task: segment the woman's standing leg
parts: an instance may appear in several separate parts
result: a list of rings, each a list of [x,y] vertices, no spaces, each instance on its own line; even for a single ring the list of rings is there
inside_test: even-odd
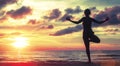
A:
[[[84,35],[83,34],[84,45],[85,43],[86,52],[88,59],[89,62],[91,63],[90,50],[90,46],[89,37]]]

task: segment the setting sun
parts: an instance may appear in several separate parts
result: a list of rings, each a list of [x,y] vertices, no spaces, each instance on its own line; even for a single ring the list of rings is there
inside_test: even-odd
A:
[[[26,37],[17,37],[13,39],[16,41],[13,43],[13,46],[16,48],[23,48],[27,46],[28,46],[28,42]]]

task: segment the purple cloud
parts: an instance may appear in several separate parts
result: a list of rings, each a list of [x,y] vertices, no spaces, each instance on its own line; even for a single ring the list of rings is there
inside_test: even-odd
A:
[[[19,19],[27,17],[25,16],[31,14],[32,14],[32,9],[29,7],[24,6],[19,9],[17,10],[12,10],[8,12],[7,11],[7,15],[8,15],[13,18],[15,19]]]
[[[76,8],[75,9],[69,8],[65,9],[66,14],[77,14],[83,11],[80,7],[81,6],[76,6]]]
[[[68,14],[65,14],[58,20],[63,22],[66,21],[66,17],[68,17],[72,18],[72,16]]]
[[[18,0],[0,0],[0,9],[1,9],[7,5],[10,4],[16,3]]]
[[[120,20],[119,16],[120,12],[120,6],[113,6],[115,7],[107,8],[103,11],[102,11],[98,14],[95,15],[95,18],[99,20],[103,19],[108,16],[109,18],[110,16],[110,19],[108,23],[106,23],[106,25],[109,24],[109,25],[113,25],[120,24]]]
[[[51,34],[49,35],[55,36],[59,36],[72,33],[75,32],[77,32],[81,30],[82,28],[82,26],[80,25],[78,25],[74,27],[69,27],[65,29],[55,32],[57,33]]]
[[[48,15],[43,17],[46,19],[52,20],[55,19],[59,18],[61,15],[61,11],[58,9],[53,9],[51,13]]]

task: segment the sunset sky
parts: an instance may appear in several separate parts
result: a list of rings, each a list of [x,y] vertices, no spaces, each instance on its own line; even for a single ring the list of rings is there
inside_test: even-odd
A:
[[[73,50],[71,49],[78,50],[84,50],[84,46],[82,38],[82,28],[81,24],[77,25],[65,20],[65,19],[67,16],[72,17],[73,20],[78,20],[84,16],[83,13],[83,11],[87,8],[89,8],[92,12],[91,17],[99,20],[103,20],[106,16],[110,17],[110,20],[107,22],[98,26],[99,25],[95,24],[93,25],[93,29],[96,35],[101,39],[101,44],[91,43],[91,49],[96,50],[120,50],[120,4],[119,6],[120,2],[119,0],[0,0],[0,50],[2,51],[9,50],[7,51],[17,49],[19,45],[20,46],[25,44],[26,47],[21,48],[23,49],[30,50]],[[17,44],[17,46],[15,45],[13,44]]]

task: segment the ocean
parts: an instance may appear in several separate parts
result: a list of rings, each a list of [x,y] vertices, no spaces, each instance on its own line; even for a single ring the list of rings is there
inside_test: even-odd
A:
[[[25,53],[21,52],[10,52],[12,51],[6,52],[0,52],[0,62],[27,62],[31,61],[35,62],[44,61],[87,61],[87,57],[85,51],[77,50],[69,50],[65,51],[40,51],[24,52]],[[91,55],[92,61],[102,61],[111,60],[115,60],[120,61],[120,50],[97,50],[95,51],[91,51]]]

